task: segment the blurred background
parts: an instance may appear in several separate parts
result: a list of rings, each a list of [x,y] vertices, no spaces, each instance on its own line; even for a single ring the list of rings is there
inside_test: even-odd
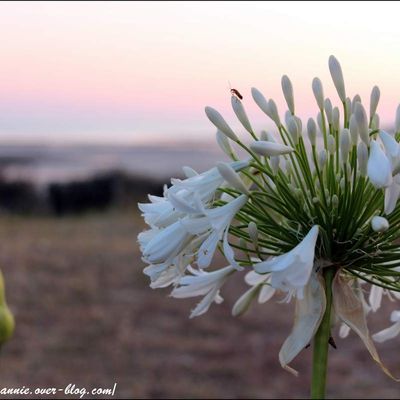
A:
[[[236,320],[229,315],[233,302],[245,288],[241,278],[224,289],[225,303],[213,307],[207,315],[189,321],[188,316],[197,299],[185,301],[168,298],[168,290],[151,290],[145,277],[136,238],[144,226],[136,205],[149,193],[162,194],[162,186],[173,177],[182,177],[181,166],[188,165],[202,172],[225,158],[214,142],[215,131],[203,113],[206,104],[217,108],[245,141],[245,134],[230,109],[230,84],[244,95],[243,101],[256,130],[273,128],[269,121],[251,101],[250,89],[254,86],[276,101],[282,115],[285,107],[279,79],[286,73],[294,84],[297,115],[307,118],[317,111],[310,84],[315,75],[323,79],[325,94],[338,103],[327,65],[329,54],[335,54],[342,64],[349,96],[359,93],[367,105],[372,85],[379,85],[382,95],[378,111],[383,127],[391,128],[400,98],[399,3],[379,2],[341,2],[0,2],[0,265],[6,280],[8,303],[16,318],[16,333],[0,354],[1,387],[66,387],[70,382],[85,388],[117,386],[116,398],[301,398],[309,396],[311,349],[305,350],[293,364],[301,373],[298,379],[279,368],[278,350],[291,329],[293,306],[272,301],[265,306],[254,305],[249,313]],[[338,349],[330,352],[329,396],[336,398],[399,398],[400,386],[388,379],[372,361],[358,338],[352,333],[346,340],[337,339]],[[398,338],[379,346],[382,358],[395,375],[400,376]],[[372,316],[370,328],[373,333],[387,326],[392,304],[386,304],[381,314]]]

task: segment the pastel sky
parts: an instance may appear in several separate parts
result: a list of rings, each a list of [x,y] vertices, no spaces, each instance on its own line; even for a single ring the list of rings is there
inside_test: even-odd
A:
[[[329,55],[334,53],[341,62],[349,96],[359,93],[368,105],[371,87],[377,83],[382,93],[379,113],[384,124],[390,125],[400,98],[400,3],[382,2],[239,2],[4,2],[0,2],[0,140],[23,142],[105,142],[109,143],[190,140],[210,140],[216,132],[204,115],[204,105],[210,105],[218,109],[234,127],[238,127],[231,109],[228,81],[243,93],[245,106],[257,129],[270,126],[268,119],[253,104],[249,90],[254,86],[276,100],[282,115],[285,110],[279,79],[285,73],[292,79],[296,98],[296,113],[304,118],[315,114],[315,104],[311,90],[312,77],[318,76],[323,80],[326,95],[337,101],[327,64]]]

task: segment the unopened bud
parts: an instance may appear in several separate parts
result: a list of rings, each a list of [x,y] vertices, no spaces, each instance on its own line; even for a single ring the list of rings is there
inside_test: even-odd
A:
[[[217,130],[216,137],[217,142],[222,151],[229,157],[234,160],[238,158],[237,157],[235,153],[231,147],[230,144],[228,137],[223,133],[219,130]]]
[[[324,96],[322,83],[320,79],[316,77],[316,78],[313,79],[312,84],[312,89],[317,103],[320,110],[322,110],[324,107]]]
[[[307,131],[309,140],[312,146],[315,146],[316,144],[316,126],[315,121],[311,118],[309,118],[307,124]]]
[[[334,154],[336,150],[336,146],[335,139],[333,135],[329,135],[327,139],[327,147],[328,151],[330,154]]]
[[[294,118],[292,116],[289,120],[288,118],[288,129],[291,136],[292,140],[294,144],[297,144],[299,140],[299,135],[298,126]]]
[[[364,108],[361,103],[356,103],[354,114],[357,122],[358,130],[361,139],[368,147],[369,143],[369,137],[368,122],[366,113]]]
[[[349,129],[351,137],[352,145],[357,145],[358,141],[358,125],[354,114],[352,114],[350,118],[349,125]]]
[[[221,162],[216,165],[218,166],[217,167],[218,171],[228,184],[229,184],[234,188],[242,193],[247,194],[249,193],[248,190],[242,180],[238,174],[230,165],[226,163]]]
[[[372,229],[376,232],[382,232],[386,231],[389,227],[389,223],[387,219],[383,217],[378,216],[374,216],[371,221],[371,225]]]
[[[346,98],[345,87],[343,75],[341,67],[339,62],[332,54],[329,58],[329,67],[332,79],[336,88],[338,95],[342,102],[344,102]]]
[[[340,151],[342,156],[343,162],[347,162],[348,157],[350,150],[351,145],[350,140],[350,134],[348,129],[344,129],[341,131],[340,138]]]
[[[237,117],[243,126],[249,133],[253,133],[253,130],[245,110],[241,101],[235,96],[231,96],[231,104],[234,111]]]
[[[339,130],[340,122],[340,113],[338,107],[334,107],[332,113],[332,125],[334,130],[337,131]]]
[[[380,97],[380,91],[378,87],[376,86],[374,86],[371,93],[370,100],[370,119],[372,119],[376,112]]]
[[[325,149],[322,149],[319,153],[318,158],[318,162],[320,169],[323,169],[326,163],[327,158],[327,154]]]
[[[211,107],[206,107],[205,110],[207,116],[212,123],[229,138],[234,141],[238,141],[238,137],[236,135],[226,122],[219,112]]]
[[[367,146],[364,142],[360,142],[358,145],[357,150],[357,156],[358,164],[361,176],[365,177],[367,174],[368,154],[368,150]]]
[[[325,101],[325,111],[327,118],[329,124],[333,124],[332,123],[332,104],[329,98],[328,97]]]
[[[281,80],[281,84],[284,96],[289,109],[293,116],[295,111],[294,106],[294,102],[293,87],[291,82],[289,78],[285,75],[284,75]]]
[[[257,247],[258,241],[258,230],[257,226],[255,222],[251,221],[248,225],[248,232],[249,236],[253,243],[255,247]]]

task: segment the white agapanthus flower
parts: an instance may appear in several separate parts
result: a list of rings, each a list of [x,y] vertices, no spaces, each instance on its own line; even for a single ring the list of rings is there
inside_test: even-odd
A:
[[[328,342],[332,342],[331,322],[336,321],[340,326],[339,337],[345,337],[351,329],[359,336],[375,361],[390,375],[382,365],[368,330],[366,318],[370,312],[378,312],[384,296],[393,301],[400,299],[400,246],[398,242],[400,230],[400,143],[400,105],[397,109],[394,132],[381,131],[377,110],[381,92],[375,85],[367,108],[358,94],[348,98],[341,65],[332,55],[329,59],[329,69],[338,94],[338,103],[325,97],[321,79],[313,78],[312,88],[316,102],[317,114],[305,123],[295,114],[294,90],[291,80],[284,74],[281,84],[288,109],[281,116],[274,100],[265,98],[259,89],[252,88],[251,94],[254,101],[275,127],[273,132],[257,132],[246,114],[245,105],[234,93],[230,99],[233,110],[243,128],[242,132],[235,132],[219,112],[210,106],[205,108],[206,115],[217,130],[216,141],[229,161],[225,159],[206,172],[198,173],[186,165],[183,169],[186,179],[172,179],[171,186],[165,188],[163,196],[149,196],[150,203],[138,204],[149,229],[141,233],[138,238],[144,261],[148,265],[143,272],[150,277],[152,289],[172,286],[172,296],[178,298],[204,296],[192,312],[192,317],[204,314],[213,303],[221,303],[223,286],[232,276],[242,274],[250,287],[237,300],[232,309],[233,316],[243,315],[254,300],[264,303],[274,297],[295,302],[295,317],[292,331],[284,342],[279,355],[280,365],[292,372],[296,372],[287,364],[314,339],[315,363],[326,363]],[[376,342],[386,340],[400,334],[400,311],[392,314],[393,326],[373,336]],[[218,250],[229,265],[223,268],[211,267],[213,256]],[[237,154],[247,153],[247,159],[239,160]],[[242,138],[245,133],[249,140]]]

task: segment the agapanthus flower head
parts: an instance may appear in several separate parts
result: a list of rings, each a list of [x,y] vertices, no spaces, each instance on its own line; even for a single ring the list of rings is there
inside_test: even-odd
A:
[[[393,299],[400,299],[400,246],[398,242],[400,230],[400,208],[398,201],[400,194],[400,105],[397,109],[393,132],[380,131],[377,110],[380,97],[379,87],[375,86],[371,93],[368,118],[365,107],[359,95],[347,97],[342,69],[338,60],[333,55],[329,59],[329,68],[339,99],[325,99],[321,79],[313,78],[312,87],[316,102],[316,116],[305,123],[296,115],[293,86],[287,75],[282,76],[281,85],[288,109],[282,118],[273,99],[268,99],[256,88],[251,89],[252,97],[261,110],[275,124],[274,132],[256,132],[247,115],[242,101],[235,96],[231,96],[231,106],[245,131],[236,133],[217,110],[206,106],[206,115],[217,129],[217,142],[228,160],[217,163],[215,167],[200,174],[188,167],[183,168],[187,179],[173,179],[162,197],[150,196],[150,203],[138,205],[150,229],[140,234],[139,239],[147,274],[153,288],[172,286],[172,297],[203,297],[190,316],[203,315],[212,304],[222,302],[223,285],[234,275],[242,274],[250,288],[237,300],[232,312],[235,316],[243,314],[255,299],[262,303],[274,297],[296,303],[296,315],[292,332],[283,344],[279,357],[282,366],[292,371],[288,364],[312,339],[326,315],[332,314],[341,325],[340,336],[344,337],[351,328],[359,335],[375,361],[381,364],[366,324],[366,313],[378,311],[383,294]],[[400,313],[395,311],[390,318],[394,325],[372,337],[377,341],[389,339],[400,333]],[[218,250],[226,260],[223,268],[211,268],[213,257]],[[247,158],[239,161],[237,149],[247,153]],[[369,305],[364,297],[370,291]],[[304,136],[303,125],[308,132]]]

